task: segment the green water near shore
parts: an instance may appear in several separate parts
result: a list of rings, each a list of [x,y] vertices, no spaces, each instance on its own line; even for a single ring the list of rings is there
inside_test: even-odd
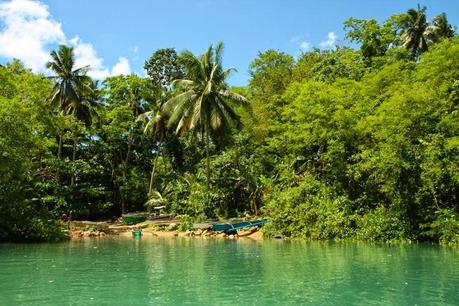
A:
[[[272,241],[262,242],[192,239],[114,239],[109,238],[50,244],[0,244],[0,305],[247,305],[301,305],[305,304],[318,305],[459,305],[459,250],[453,249],[419,245],[395,246],[379,246],[360,244],[317,243]]]

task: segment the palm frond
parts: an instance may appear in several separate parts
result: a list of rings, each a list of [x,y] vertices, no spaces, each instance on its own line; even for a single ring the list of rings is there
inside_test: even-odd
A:
[[[219,90],[219,95],[225,99],[240,105],[247,106],[251,103],[243,96],[230,90],[221,90],[220,92]]]

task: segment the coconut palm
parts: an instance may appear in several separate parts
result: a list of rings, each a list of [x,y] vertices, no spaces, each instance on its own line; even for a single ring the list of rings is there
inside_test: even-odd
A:
[[[90,66],[85,66],[81,68],[74,69],[75,62],[74,57],[73,48],[61,44],[57,52],[53,50],[51,54],[52,61],[47,62],[46,67],[56,74],[50,77],[55,82],[49,102],[52,107],[59,109],[62,114],[67,115],[72,115],[87,125],[91,124],[94,111],[93,107],[96,103],[98,93],[97,88],[97,83],[93,82],[87,74]],[[76,148],[77,138],[74,134],[73,141],[72,161],[76,161]],[[59,142],[58,155],[61,159],[62,143],[62,135],[59,135]],[[75,183],[75,174],[72,172],[70,186],[73,187]],[[71,196],[72,203],[74,195],[72,191]]]
[[[157,164],[158,159],[161,153],[162,144],[164,140],[166,132],[166,118],[164,113],[162,107],[165,101],[167,94],[164,90],[160,97],[157,101],[156,106],[151,110],[143,113],[138,116],[137,120],[146,121],[144,133],[151,132],[153,142],[158,143],[157,148],[152,168],[150,179],[149,189],[148,194],[151,195],[153,190],[154,180]]]
[[[403,24],[401,25],[402,29],[402,46],[411,51],[412,56],[416,58],[419,54],[428,50],[428,40],[427,36],[428,32],[428,24],[425,13],[426,7],[421,7],[419,4],[417,10],[413,9],[408,10],[405,17]]]
[[[61,44],[57,52],[53,50],[51,53],[52,60],[47,63],[46,67],[56,74],[50,77],[55,81],[51,97],[49,98],[49,102],[52,107],[59,110],[62,114],[69,115],[73,115],[79,120],[83,122],[87,125],[91,124],[97,97],[97,83],[94,83],[87,74],[90,66],[85,66],[80,68],[74,69],[74,59],[73,48]],[[58,156],[61,157],[62,145],[62,135],[60,135],[59,140]],[[74,148],[76,140],[74,138]],[[75,148],[73,154],[75,156]]]
[[[455,32],[455,28],[450,24],[449,24],[445,13],[442,13],[433,18],[432,23],[431,21],[431,26],[428,31],[428,38],[434,42],[437,42],[442,39],[445,38],[450,38],[454,36]]]
[[[52,94],[49,100],[50,105],[60,109],[63,114],[72,114],[78,119],[90,125],[91,121],[92,107],[95,103],[94,97],[95,85],[87,74],[90,66],[85,66],[80,68],[74,69],[74,59],[73,48],[61,44],[58,51],[52,51],[51,56],[52,60],[47,63],[46,67],[56,74],[49,77],[55,81]]]
[[[150,193],[148,201],[143,205],[148,208],[146,209],[150,212],[155,212],[155,208],[162,207],[160,206],[164,206],[167,204],[167,200],[157,191],[155,190]]]
[[[231,127],[236,125],[240,122],[240,118],[231,107],[230,103],[248,105],[247,99],[240,95],[232,91],[226,82],[227,77],[236,69],[232,68],[225,70],[222,67],[222,60],[223,44],[219,43],[215,48],[211,45],[205,53],[198,57],[193,54],[189,51],[184,51],[180,54],[181,60],[185,67],[186,71],[186,78],[173,80],[173,86],[177,93],[165,103],[164,109],[171,114],[168,123],[169,125],[176,125],[176,133],[181,134],[190,132],[200,134],[205,146],[207,163],[206,167],[207,171],[207,186],[209,189],[210,177],[209,140],[212,132],[223,134],[227,132]]]

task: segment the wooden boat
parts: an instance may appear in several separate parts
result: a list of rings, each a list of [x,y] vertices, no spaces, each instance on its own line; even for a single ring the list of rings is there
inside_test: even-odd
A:
[[[228,234],[233,234],[237,232],[238,230],[250,227],[259,226],[263,225],[269,221],[268,219],[259,219],[261,220],[247,221],[240,222],[234,223],[217,223],[212,225],[212,230],[215,231],[220,232],[224,232]]]
[[[123,214],[121,218],[124,223],[129,225],[138,223],[146,221],[147,217],[147,214],[143,213],[131,213],[127,214]]]

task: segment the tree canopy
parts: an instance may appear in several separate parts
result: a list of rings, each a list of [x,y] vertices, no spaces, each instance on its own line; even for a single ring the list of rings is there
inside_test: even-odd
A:
[[[87,75],[89,67],[75,67],[72,47],[62,46],[52,52],[49,64],[51,77],[33,73],[16,60],[0,68],[0,241],[62,239],[65,235],[61,218],[64,213],[74,219],[105,220],[119,217],[122,213],[141,211],[160,205],[169,213],[183,220],[183,229],[195,222],[213,218],[249,218],[259,214],[272,220],[263,228],[266,235],[281,234],[296,238],[377,241],[428,241],[459,245],[459,39],[444,13],[429,18],[425,7],[420,7],[388,17],[385,21],[350,18],[343,23],[349,45],[341,45],[329,50],[314,49],[296,56],[275,50],[262,50],[249,66],[250,79],[247,86],[231,87],[227,78],[233,70],[222,67],[223,44],[212,45],[201,55],[167,48],[155,51],[145,64],[148,76],[126,75],[110,77],[98,83]]]

